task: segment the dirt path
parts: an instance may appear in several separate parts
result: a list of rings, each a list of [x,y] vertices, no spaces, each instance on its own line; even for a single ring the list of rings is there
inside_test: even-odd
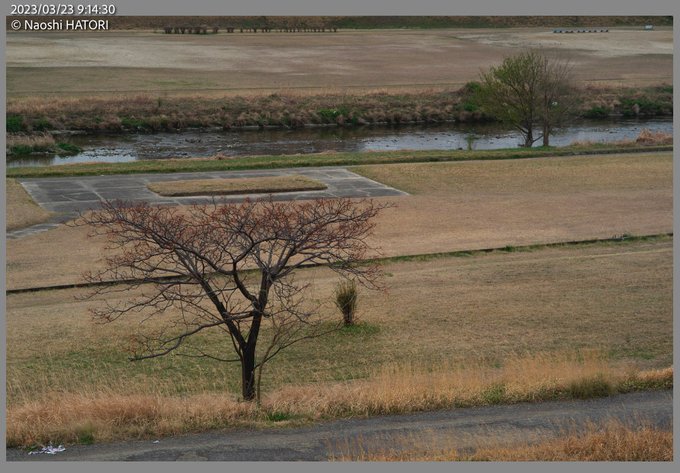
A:
[[[672,391],[659,391],[628,394],[593,400],[551,402],[485,407],[336,421],[303,428],[289,428],[248,431],[214,432],[162,439],[158,441],[150,440],[83,446],[70,446],[64,452],[53,455],[30,455],[18,449],[7,449],[7,460],[128,461],[204,460],[219,461],[323,461],[341,453],[358,439],[365,449],[389,446],[398,448],[400,443],[392,443],[394,438],[422,436],[430,442],[441,442],[446,445],[455,445],[460,449],[473,448],[483,441],[501,443],[545,439],[566,429],[577,427],[588,421],[594,422],[613,418],[635,423],[643,419],[663,428],[672,426]]]

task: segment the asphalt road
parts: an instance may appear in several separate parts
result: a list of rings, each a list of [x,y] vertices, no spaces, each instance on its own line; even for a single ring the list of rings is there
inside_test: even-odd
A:
[[[423,413],[334,421],[303,428],[280,428],[276,429],[219,431],[151,440],[69,446],[62,453],[33,455],[18,449],[7,449],[7,461],[196,461],[200,460],[221,461],[323,461],[343,452],[358,439],[364,448],[400,447],[393,439],[422,436],[432,443],[440,442],[444,445],[454,445],[460,449],[470,449],[480,445],[480,440],[490,440],[494,442],[533,441],[546,438],[582,426],[585,422],[615,419],[635,424],[643,420],[666,429],[672,427],[672,390],[626,394],[592,400],[533,403],[448,410]]]

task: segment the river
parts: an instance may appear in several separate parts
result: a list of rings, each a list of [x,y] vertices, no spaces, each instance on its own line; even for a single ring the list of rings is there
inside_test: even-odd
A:
[[[7,167],[30,166],[44,166],[88,162],[126,162],[145,159],[208,157],[220,153],[226,156],[301,154],[335,151],[348,152],[401,150],[422,150],[469,149],[495,149],[516,147],[521,140],[518,133],[496,124],[481,124],[449,123],[448,124],[422,125],[305,128],[290,130],[188,131],[177,133],[127,134],[93,134],[72,136],[66,139],[84,150],[77,155],[65,157],[50,155],[33,155],[7,159]],[[577,141],[606,142],[635,139],[643,129],[672,134],[672,118],[655,119],[625,119],[613,121],[582,121],[559,130],[551,138],[551,146],[565,146]]]

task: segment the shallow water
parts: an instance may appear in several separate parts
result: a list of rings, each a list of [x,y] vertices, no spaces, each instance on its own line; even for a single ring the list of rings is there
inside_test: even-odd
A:
[[[310,128],[291,130],[221,131],[189,131],[178,133],[132,134],[101,134],[74,136],[66,139],[82,148],[83,152],[75,156],[64,157],[50,156],[34,156],[8,159],[7,167],[28,166],[44,166],[84,162],[126,162],[144,159],[163,159],[177,157],[206,157],[221,153],[227,156],[301,154],[329,151],[346,152],[392,150],[467,149],[469,140],[473,149],[494,149],[516,147],[520,141],[520,134],[496,124],[476,124],[453,123],[432,125],[407,125],[395,127],[382,126]],[[576,141],[609,142],[635,139],[643,128],[656,132],[672,133],[672,118],[646,120],[632,119],[609,121],[581,121],[577,124],[559,130],[551,138],[551,146],[565,146]]]

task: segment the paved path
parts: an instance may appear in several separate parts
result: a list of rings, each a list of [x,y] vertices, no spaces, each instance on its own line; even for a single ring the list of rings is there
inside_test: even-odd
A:
[[[176,205],[211,202],[211,198],[201,197],[164,197],[154,193],[146,187],[150,182],[198,179],[243,178],[290,175],[294,174],[307,176],[327,184],[327,189],[319,191],[290,192],[274,194],[274,200],[296,200],[333,197],[375,197],[408,195],[406,193],[353,173],[344,168],[330,167],[298,168],[271,170],[186,173],[117,175],[47,178],[22,178],[18,180],[37,203],[47,210],[60,215],[50,222],[7,233],[7,238],[18,238],[52,228],[62,222],[73,218],[78,212],[96,208],[102,199],[120,199],[130,201],[144,201],[154,204]],[[242,201],[246,196],[224,196],[219,199],[229,202]],[[267,194],[250,194],[250,198],[262,198]]]
[[[327,461],[331,454],[346,451],[346,445],[359,437],[364,448],[400,446],[390,440],[396,436],[400,438],[421,435],[430,442],[454,445],[461,449],[475,448],[480,438],[498,441],[528,441],[545,438],[588,421],[598,421],[614,418],[634,423],[644,419],[662,428],[670,428],[672,424],[672,391],[634,393],[584,401],[564,401],[484,407],[335,421],[304,428],[288,428],[205,433],[160,439],[156,444],[151,440],[89,445],[69,446],[64,452],[53,455],[29,455],[23,450],[7,449],[7,460],[146,461],[210,460],[217,461]]]

